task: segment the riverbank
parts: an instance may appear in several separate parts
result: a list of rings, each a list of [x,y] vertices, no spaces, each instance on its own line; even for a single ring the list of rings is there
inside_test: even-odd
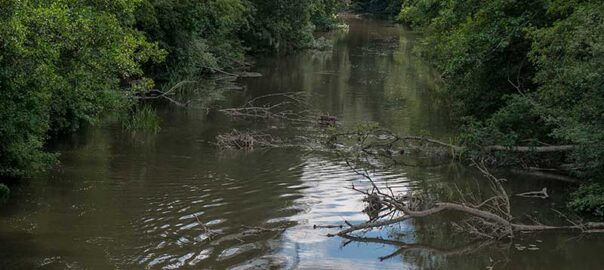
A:
[[[288,53],[314,44],[313,30],[331,27],[335,22],[335,15],[338,10],[337,1],[310,1],[293,5],[276,5],[264,1],[216,0],[201,4],[196,1],[118,1],[108,5],[77,1],[66,2],[60,1],[15,1],[11,0],[1,6],[0,37],[3,41],[0,56],[1,107],[5,108],[0,115],[0,177],[27,177],[56,165],[56,154],[47,151],[47,141],[70,135],[85,125],[97,124],[109,114],[120,114],[125,127],[136,129],[152,127],[155,120],[149,107],[140,107],[139,98],[153,96],[158,90],[156,84],[175,86],[184,79],[231,69],[239,69],[245,66],[244,59],[247,54]]]
[[[183,107],[166,102],[154,107],[163,126],[158,133],[132,135],[117,123],[92,127],[58,142],[53,150],[61,153],[61,166],[14,187],[9,201],[0,207],[0,268],[18,269],[79,267],[89,269],[140,268],[258,268],[363,269],[435,268],[483,269],[497,261],[508,260],[495,266],[506,269],[567,268],[597,269],[601,262],[602,239],[595,234],[576,239],[576,234],[552,233],[520,236],[512,241],[491,245],[472,245],[467,236],[457,232],[450,223],[463,221],[452,214],[399,224],[366,234],[415,245],[417,249],[403,250],[396,246],[375,242],[350,242],[346,239],[325,236],[339,231],[338,225],[359,224],[368,220],[363,198],[349,187],[371,189],[371,184],[355,173],[338,155],[288,148],[258,148],[253,151],[222,151],[215,146],[216,136],[236,129],[296,136],[310,131],[279,121],[256,121],[233,119],[215,109],[207,110],[194,104]],[[436,95],[438,74],[412,52],[418,37],[395,24],[373,19],[350,18],[348,31],[328,35],[334,47],[326,51],[300,51],[292,55],[259,57],[253,69],[263,77],[239,79],[242,89],[226,91],[219,108],[241,107],[258,97],[285,92],[302,93],[318,112],[335,116],[342,128],[353,128],[364,122],[375,122],[397,134],[435,137],[444,141],[454,136],[455,126],[451,121],[450,111]],[[429,194],[440,199],[456,194],[457,187],[471,187],[478,194],[489,189],[478,172],[459,163],[453,162],[429,167],[404,166],[368,171],[380,187],[387,186],[397,193]],[[528,215],[543,220],[559,220],[558,215],[541,210],[560,207],[570,186],[564,182],[502,170],[493,173],[509,180],[505,184],[509,195],[547,188],[550,199],[511,197],[515,217]],[[182,100],[199,100],[208,95],[202,86],[213,87],[211,81],[199,85],[196,91],[182,91]],[[440,249],[418,249],[426,245]],[[474,253],[454,252],[472,249]]]

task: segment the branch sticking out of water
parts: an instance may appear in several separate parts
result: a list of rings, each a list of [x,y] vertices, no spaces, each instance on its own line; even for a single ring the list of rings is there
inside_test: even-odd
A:
[[[177,101],[171,97],[175,91],[181,88],[186,85],[191,84],[197,83],[197,81],[192,81],[184,80],[176,84],[167,91],[163,92],[159,90],[155,89],[151,91],[147,94],[141,94],[135,95],[136,99],[143,100],[162,99],[166,100],[171,103],[181,107],[184,107],[188,105],[188,102],[184,103]]]
[[[273,93],[253,98],[241,107],[229,108],[218,110],[234,119],[250,119],[273,120],[279,120],[291,122],[305,122],[307,123],[315,121],[309,116],[309,112],[306,110],[307,104],[303,98],[305,94],[300,92],[293,92],[289,93]],[[269,103],[265,101],[271,98],[280,98],[284,100],[276,103]]]
[[[278,147],[280,142],[281,141],[277,139],[268,134],[258,132],[254,132],[250,131],[243,132],[236,130],[232,130],[231,132],[223,134],[218,135],[216,139],[218,147],[222,149],[249,150],[249,151],[255,148],[270,147]]]
[[[585,223],[569,221],[570,225],[547,225],[537,222],[530,224],[516,223],[511,213],[511,208],[508,195],[501,183],[505,180],[496,177],[490,173],[482,163],[474,162],[474,166],[478,168],[489,181],[494,196],[482,201],[476,201],[462,194],[462,199],[458,202],[435,202],[429,208],[424,208],[413,203],[413,196],[401,196],[385,191],[377,186],[369,175],[365,172],[361,172],[351,167],[356,173],[362,176],[372,184],[372,190],[363,190],[353,187],[351,188],[367,197],[378,196],[380,202],[387,209],[395,210],[400,214],[393,218],[371,221],[359,224],[351,225],[347,228],[340,231],[334,235],[345,237],[351,236],[350,234],[358,231],[372,229],[398,223],[410,219],[415,219],[434,215],[443,212],[456,212],[465,214],[470,218],[457,227],[478,238],[496,239],[513,238],[516,232],[533,232],[551,230],[566,230],[586,233],[597,232],[604,232],[604,223],[591,222]]]

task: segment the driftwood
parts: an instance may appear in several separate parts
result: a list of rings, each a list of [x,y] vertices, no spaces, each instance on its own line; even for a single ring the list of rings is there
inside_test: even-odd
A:
[[[408,152],[419,152],[435,157],[457,157],[471,148],[457,145],[430,138],[418,136],[400,136],[388,130],[369,128],[366,130],[361,130],[340,132],[330,135],[326,142],[328,145],[338,144],[341,139],[347,139],[356,144],[355,149],[360,149],[364,154],[376,157],[381,156],[381,158],[390,158],[396,155],[405,154]],[[477,148],[485,152],[494,152],[499,151],[519,153],[527,153],[531,152],[540,153],[563,152],[574,150],[575,146],[571,145],[549,146],[516,146],[510,147],[498,145],[481,146]],[[393,163],[397,164],[401,161],[391,160]],[[414,166],[411,164],[401,164],[399,165]]]
[[[483,147],[484,150],[491,151],[498,151],[521,152],[535,152],[540,153],[561,152],[567,152],[576,149],[576,145],[563,145],[541,146],[511,146],[511,147],[499,145],[492,145]]]
[[[292,92],[290,93],[274,93],[253,98],[242,106],[233,108],[227,108],[219,110],[221,112],[233,118],[271,120],[281,120],[291,122],[315,122],[311,118],[307,116],[308,112],[303,107],[307,104],[303,98],[304,93],[298,92]],[[266,101],[270,98],[279,98],[283,100],[276,103],[270,103]]]
[[[372,186],[372,190],[362,190],[353,186],[352,189],[368,197],[373,196],[379,196],[380,203],[384,205],[384,208],[398,213],[378,220],[372,220],[359,224],[351,224],[347,222],[348,227],[334,234],[328,235],[347,237],[358,231],[372,229],[402,222],[406,220],[425,217],[444,212],[458,212],[464,214],[470,218],[458,227],[478,238],[494,239],[511,238],[518,232],[532,232],[550,230],[567,230],[581,232],[604,232],[604,223],[590,222],[584,223],[567,220],[571,225],[547,225],[536,222],[532,224],[517,223],[511,213],[510,199],[501,183],[503,179],[497,178],[488,172],[484,164],[473,163],[490,182],[492,191],[495,195],[485,200],[475,202],[464,198],[459,202],[435,202],[425,209],[413,203],[412,196],[402,196],[394,194],[391,190],[383,190],[377,186],[366,172],[359,172],[351,166],[354,171],[365,178]]]
[[[252,226],[242,225],[241,228],[245,229],[242,234],[244,235],[255,234],[263,233],[268,232],[275,232],[282,233],[288,227],[284,225],[273,228],[269,227]]]
[[[516,152],[534,152],[539,153],[562,152],[573,151],[577,147],[574,145],[563,145],[541,146],[514,146],[492,145],[486,145],[479,148],[485,151],[493,151]],[[467,150],[468,148],[464,146],[460,146],[447,143],[433,139],[423,137],[415,136],[403,136],[398,138],[402,140],[415,140],[438,145],[440,146],[449,148],[457,152],[461,152]],[[393,136],[397,135],[392,134]]]
[[[343,228],[343,225],[315,225],[317,224],[313,225],[313,229],[324,228],[341,228],[339,229]]]
[[[524,192],[524,193],[517,194],[515,195],[521,197],[534,198],[539,198],[544,199],[549,198],[549,196],[547,192],[547,188],[544,187],[541,191]]]
[[[383,169],[394,166],[413,167],[433,167],[448,164],[455,159],[467,161],[471,158],[482,158],[487,164],[494,165],[500,164],[501,157],[494,152],[507,152],[511,154],[518,167],[522,168],[521,173],[534,175],[571,182],[577,182],[577,180],[567,175],[572,169],[559,163],[562,155],[548,155],[555,152],[563,153],[574,149],[574,145],[548,146],[524,146],[508,147],[497,145],[469,147],[421,136],[400,136],[390,131],[370,126],[361,128],[336,132],[328,135],[326,140],[321,142],[330,148],[338,150],[340,155],[344,155],[349,159],[353,156],[358,161],[362,161],[371,166],[377,164]],[[543,163],[530,159],[526,163],[524,153],[530,153],[541,154],[546,159]],[[546,165],[550,167],[542,168],[538,165]]]
[[[216,143],[219,148],[224,149],[247,150],[253,150],[254,148],[269,147],[276,147],[280,141],[268,134],[257,132],[247,131],[243,132],[236,130],[232,130],[231,132],[217,135],[216,138]]]
[[[559,145],[537,146],[514,146],[492,145],[478,147],[485,151],[495,151],[518,152],[535,152],[539,153],[562,152],[572,151],[577,147],[574,145]],[[465,146],[461,146],[445,142],[430,138],[419,136],[400,136],[395,134],[388,130],[378,129],[365,131],[371,135],[384,135],[404,141],[416,141],[431,144],[442,147],[448,148],[456,152],[463,152],[469,148]],[[355,134],[359,134],[359,132],[353,133],[346,132],[342,133],[332,135],[334,136],[338,136]]]
[[[198,215],[194,215],[195,218],[197,222],[206,235],[207,235],[208,239],[211,239],[220,234],[219,231],[210,229],[210,228],[203,223],[199,218]]]

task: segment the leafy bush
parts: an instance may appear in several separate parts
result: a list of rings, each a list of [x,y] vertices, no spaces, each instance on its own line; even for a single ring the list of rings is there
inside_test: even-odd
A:
[[[252,15],[250,22],[250,27],[243,32],[242,36],[246,43],[253,51],[268,52],[276,52],[283,53],[306,47],[313,41],[313,36],[314,26],[311,21],[311,14],[313,1],[285,0],[250,0],[253,6]]]
[[[576,1],[579,3],[573,4],[562,2],[550,5],[550,13],[554,16],[564,17],[547,27],[529,29],[528,33],[532,41],[532,49],[529,55],[538,70],[533,80],[540,85],[536,90],[537,100],[548,122],[552,127],[552,135],[560,141],[579,146],[572,156],[574,163],[579,164],[577,172],[580,176],[592,178],[598,180],[604,180],[604,5],[599,1]]]
[[[137,24],[138,29],[142,30],[150,40],[159,42],[161,47],[169,52],[167,65],[172,72],[176,72],[183,76],[197,75],[202,72],[206,72],[221,68],[229,67],[235,63],[243,61],[245,51],[238,34],[248,23],[251,10],[250,4],[244,0],[212,0],[200,2],[193,0],[145,0],[136,12]],[[156,74],[167,72],[164,67],[154,67]]]
[[[136,12],[138,29],[144,31],[149,39],[160,43],[161,47],[170,52],[167,62],[168,70],[162,67],[153,67],[155,74],[171,72],[184,76],[196,75],[200,73],[239,66],[244,60],[245,53],[249,50],[256,52],[286,52],[304,47],[313,42],[312,33],[316,27],[326,31],[334,26],[336,19],[335,15],[340,7],[340,0],[312,0],[308,1],[286,0],[272,1],[258,0],[208,0],[202,4],[194,0],[145,0]]]
[[[127,25],[132,22],[136,1],[93,2],[82,0],[58,1],[30,1],[2,0],[0,7],[0,105],[0,142],[0,175],[21,176],[45,168],[54,157],[44,152],[43,148],[47,135],[76,130],[84,122],[94,122],[102,113],[123,107],[128,104],[122,82],[128,79],[143,76],[140,64],[152,61],[161,61],[163,54],[156,44],[147,42],[142,34]]]
[[[456,113],[467,121],[462,133],[462,141],[469,147],[496,144],[511,146],[518,145],[576,145],[575,150],[565,155],[550,155],[544,159],[556,158],[557,163],[543,162],[543,155],[523,155],[522,162],[540,162],[544,165],[565,169],[577,176],[597,182],[604,181],[604,7],[600,1],[591,0],[513,1],[498,0],[492,1],[462,0],[450,1],[421,0],[403,0],[398,19],[423,32],[421,43],[416,50],[442,73],[446,91],[452,98]],[[595,204],[597,196],[587,192],[577,192],[574,206]],[[509,156],[496,158],[514,165]]]
[[[590,184],[585,184],[579,187],[580,188],[571,194],[572,199],[568,205],[572,210],[579,212],[583,212],[590,213],[597,216],[604,217],[604,186],[596,183]]]
[[[9,188],[5,185],[4,184],[0,184],[0,202],[4,201],[4,200],[8,199],[10,192]]]
[[[146,75],[161,81],[197,75],[203,72],[241,65],[248,47],[258,51],[284,51],[303,47],[313,42],[313,22],[325,25],[334,17],[338,0],[295,1],[291,0],[269,1],[249,0],[123,0],[101,1],[75,0],[0,0],[0,117],[0,176],[23,176],[44,169],[55,160],[54,155],[43,151],[47,137],[75,131],[84,123],[96,123],[105,112],[133,109],[132,92],[144,93],[154,83]],[[157,119],[149,108],[134,108],[134,115],[126,120],[125,125],[134,129],[145,128],[157,129]],[[159,65],[167,56],[167,63]]]
[[[572,173],[585,178],[604,179],[604,87],[604,8],[599,1],[491,1],[461,0],[455,1],[407,0],[402,3],[399,19],[425,33],[417,50],[441,72],[446,84],[445,88],[451,96],[458,115],[472,119],[473,123],[464,129],[465,142],[471,144],[525,145],[535,142],[551,144],[575,144],[578,148],[560,162],[572,162]]]
[[[326,31],[335,29],[338,26],[339,22],[336,15],[344,6],[344,2],[337,0],[312,0],[311,11],[311,21],[314,25],[318,31]]]
[[[399,0],[352,0],[350,4],[353,11],[357,12],[366,13],[370,13],[378,15],[390,17],[391,16],[396,16],[400,10],[403,1]]]

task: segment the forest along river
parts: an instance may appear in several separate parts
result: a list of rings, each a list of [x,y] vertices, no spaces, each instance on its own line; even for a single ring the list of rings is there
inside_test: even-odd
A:
[[[362,183],[363,179],[335,157],[288,148],[237,152],[220,152],[212,143],[216,135],[237,128],[255,128],[229,118],[215,111],[193,106],[186,108],[165,104],[159,108],[163,129],[156,135],[134,134],[123,131],[117,123],[89,129],[57,144],[54,148],[62,153],[60,168],[13,186],[10,201],[0,207],[0,269],[163,269],[188,268],[203,269],[246,268],[358,269],[483,269],[495,265],[495,269],[598,269],[604,262],[602,237],[554,233],[523,236],[511,243],[502,243],[464,250],[464,245],[474,245],[446,224],[456,216],[444,215],[408,222],[369,234],[424,245],[396,253],[398,247],[380,243],[348,242],[343,238],[325,236],[338,230],[313,226],[364,222],[362,196],[350,190],[351,183]],[[327,35],[335,45],[328,51],[308,51],[289,56],[259,59],[254,68],[263,77],[240,80],[243,90],[230,89],[219,104],[226,106],[240,104],[254,97],[277,92],[306,92],[311,98],[311,103],[323,112],[337,116],[344,126],[364,121],[375,121],[399,134],[424,135],[445,139],[454,128],[449,122],[449,113],[436,96],[437,84],[433,71],[412,53],[415,35],[401,27],[377,20],[348,18],[349,30]],[[451,190],[457,185],[486,183],[477,173],[460,165],[453,164],[432,168],[404,167],[371,173],[375,180],[400,192],[419,190]],[[548,188],[551,199],[512,198],[512,207],[522,214],[532,214],[538,209],[561,208],[560,195],[569,188],[568,184],[554,180],[506,172],[497,173],[509,179],[507,186],[511,194]],[[190,94],[208,100],[214,92]],[[284,227],[284,232],[267,230]],[[279,123],[273,129],[284,128]]]

